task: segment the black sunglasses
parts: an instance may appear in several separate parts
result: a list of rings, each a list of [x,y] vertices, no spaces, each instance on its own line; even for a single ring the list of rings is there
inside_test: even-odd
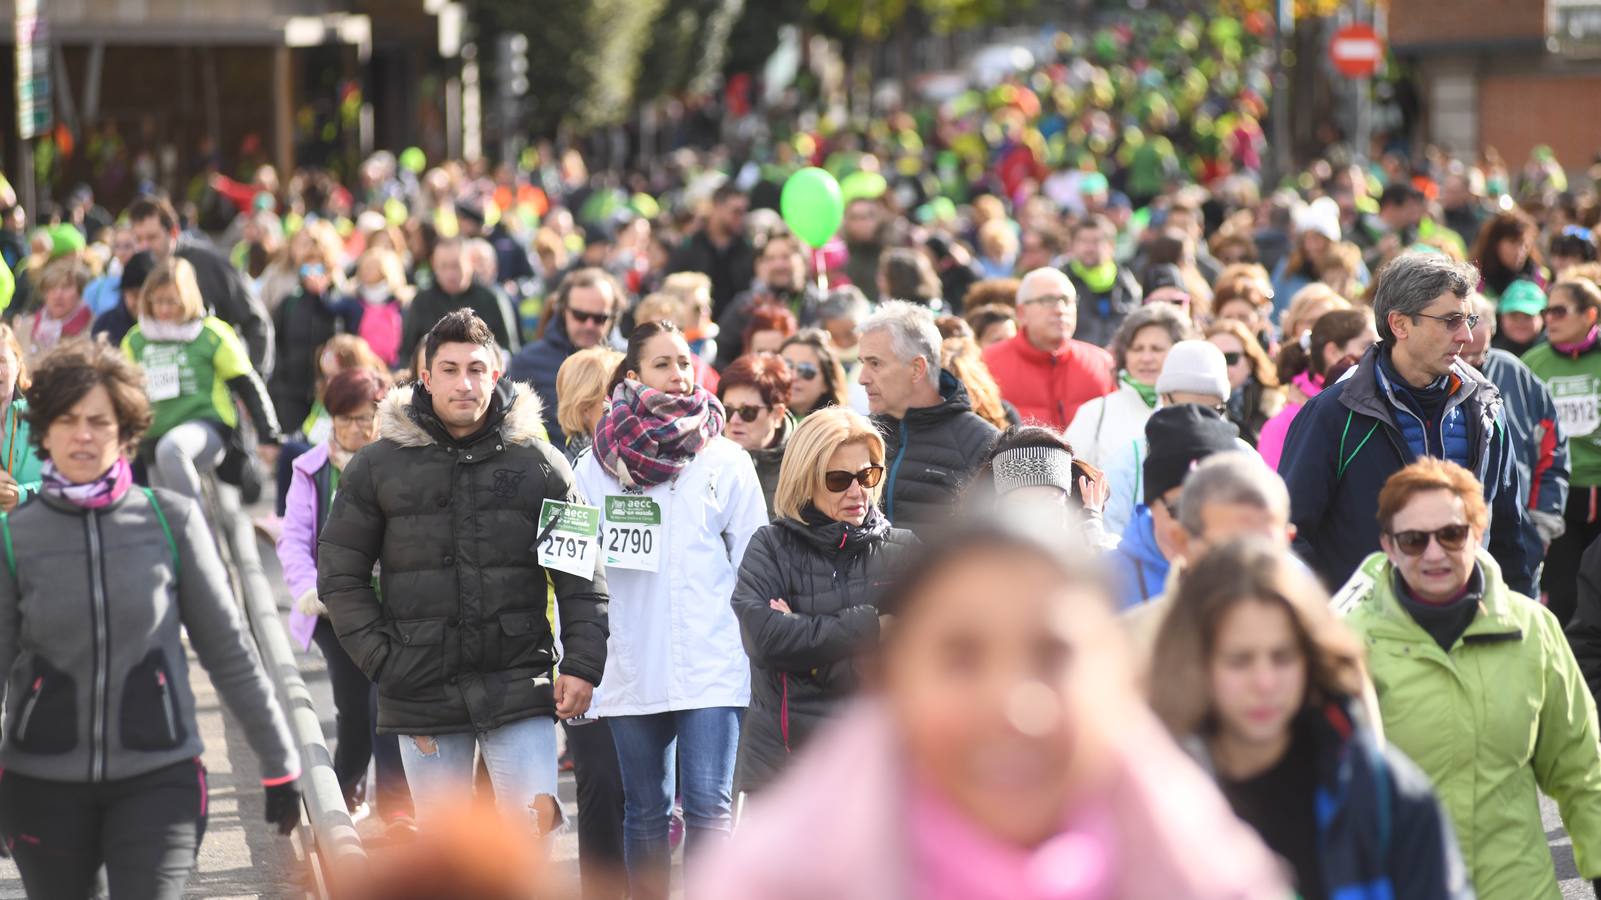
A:
[[[1443,323],[1448,331],[1455,332],[1465,323],[1470,331],[1476,329],[1481,319],[1480,315],[1465,315],[1457,312],[1447,316],[1442,316],[1424,313],[1416,313],[1420,317],[1432,319]]]
[[[726,407],[729,414],[737,417],[746,423],[753,423],[765,411],[770,408],[764,405],[746,404],[748,405]]]
[[[1548,319],[1560,320],[1571,314],[1574,311],[1565,306],[1558,304],[1552,304],[1544,311]]]
[[[1437,540],[1442,548],[1449,552],[1461,551],[1470,534],[1470,526],[1463,524],[1454,524],[1431,531],[1411,530],[1392,533],[1390,537],[1400,551],[1406,556],[1421,556],[1427,549],[1431,540]]]
[[[1231,367],[1240,363],[1244,356],[1244,352],[1224,352],[1223,355],[1227,366]]]
[[[809,363],[793,363],[786,359],[785,362],[798,378],[802,380],[809,381],[815,379],[820,373],[816,365]]]
[[[882,465],[871,465],[854,473],[841,470],[831,470],[826,472],[824,476],[825,487],[832,493],[838,493],[846,491],[854,481],[869,489],[876,487],[882,479],[885,471]]]
[[[566,312],[578,321],[598,325],[602,325],[610,321],[611,317],[610,313],[594,313],[581,311],[569,308]]]

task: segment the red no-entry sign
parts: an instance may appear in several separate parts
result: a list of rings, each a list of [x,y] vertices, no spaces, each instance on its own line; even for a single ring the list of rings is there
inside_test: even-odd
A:
[[[1368,78],[1376,73],[1383,61],[1385,49],[1382,41],[1371,26],[1364,24],[1353,24],[1337,31],[1331,41],[1329,51],[1332,62],[1339,73],[1350,78]]]

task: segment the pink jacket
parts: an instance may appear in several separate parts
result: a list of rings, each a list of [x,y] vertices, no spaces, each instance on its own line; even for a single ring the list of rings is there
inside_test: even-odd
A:
[[[1277,471],[1289,428],[1295,417],[1305,404],[1291,401],[1278,413],[1264,424],[1258,436],[1257,450],[1269,467]],[[1309,373],[1304,372],[1293,379],[1293,383],[1308,400],[1321,392],[1323,386],[1313,380]]]
[[[315,593],[317,581],[316,554],[318,504],[316,474],[328,461],[328,445],[324,441],[294,460],[291,484],[288,491],[281,533],[276,546],[282,572],[291,596],[290,628],[291,636],[304,649],[309,649],[318,618],[301,612],[298,600],[308,592]]]
[[[913,811],[922,808],[907,789],[906,773],[886,711],[866,700],[838,720],[799,757],[787,776],[748,808],[732,841],[714,850],[690,874],[688,894],[700,900],[901,900],[949,891],[950,860],[924,863],[927,825]],[[1289,896],[1273,858],[1248,827],[1237,821],[1209,779],[1175,746],[1148,712],[1129,710],[1133,720],[1101,795],[1073,814],[1107,851],[1104,866],[1096,866],[1097,886],[1063,889],[1074,877],[1020,879],[1039,886],[1017,900],[1183,897],[1192,900],[1282,900]],[[962,841],[962,866],[981,871],[1003,864],[1015,870],[1021,849],[973,850],[984,841]],[[1051,851],[1054,840],[1032,854],[1027,867],[1048,873],[1051,863],[1074,857]],[[1017,878],[985,889],[978,897],[1009,896]]]

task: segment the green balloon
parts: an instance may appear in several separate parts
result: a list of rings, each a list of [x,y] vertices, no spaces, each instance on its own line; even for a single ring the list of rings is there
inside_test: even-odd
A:
[[[812,248],[819,248],[834,235],[842,221],[845,202],[839,184],[830,173],[815,167],[808,167],[797,172],[788,178],[781,192],[780,207],[784,221],[797,236]]]
[[[861,198],[875,199],[881,196],[887,191],[888,186],[884,176],[876,172],[856,171],[845,177],[840,184],[843,202],[847,204],[853,200]]]
[[[420,148],[413,146],[403,150],[399,157],[401,167],[415,174],[420,174],[426,167],[426,156]]]

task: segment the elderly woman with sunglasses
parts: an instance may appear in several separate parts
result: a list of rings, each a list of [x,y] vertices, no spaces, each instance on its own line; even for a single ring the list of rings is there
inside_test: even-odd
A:
[[[780,466],[796,424],[787,407],[793,384],[791,371],[779,357],[768,352],[739,356],[724,370],[718,385],[718,394],[727,415],[726,436],[749,453],[755,466],[769,517],[773,516],[774,497],[779,480]]]
[[[732,602],[752,671],[751,700],[742,725],[735,777],[735,792],[750,793],[769,783],[816,730],[857,687],[857,651],[878,641],[881,617],[874,603],[875,586],[886,582],[896,557],[917,540],[907,530],[892,528],[877,506],[884,475],[884,442],[869,420],[849,409],[835,407],[818,411],[798,426],[783,460],[776,498],[775,521],[757,531],[745,551]]]
[[[1377,497],[1381,552],[1370,556],[1332,602],[1366,645],[1386,736],[1429,775],[1449,812],[1479,899],[1561,898],[1539,810],[1538,793],[1550,795],[1559,806],[1581,877],[1601,879],[1601,750],[1596,709],[1562,629],[1549,609],[1507,587],[1496,560],[1481,547],[1490,514],[1480,484],[1465,467],[1426,457],[1392,474]]]

